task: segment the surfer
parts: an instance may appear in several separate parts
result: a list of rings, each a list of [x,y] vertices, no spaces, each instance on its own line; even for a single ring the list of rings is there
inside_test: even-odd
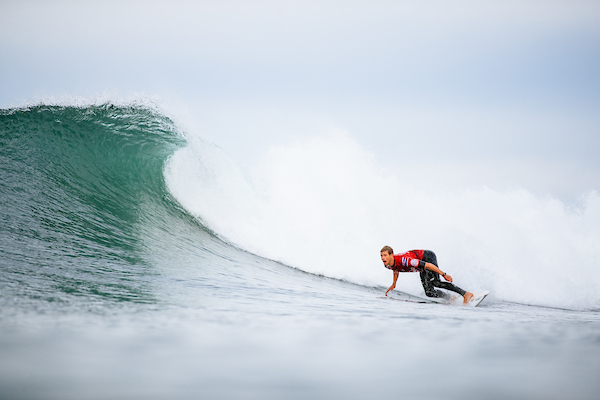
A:
[[[451,300],[451,296],[446,293],[435,289],[437,287],[453,291],[463,296],[465,305],[473,298],[473,293],[464,290],[452,284],[452,277],[438,269],[436,254],[428,250],[412,250],[401,254],[393,255],[393,249],[389,246],[384,246],[381,250],[380,254],[385,267],[393,271],[393,283],[386,292],[386,295],[395,288],[399,272],[419,272],[422,284],[426,295],[429,297],[443,298],[447,300]],[[439,277],[441,275],[447,282],[442,282]]]

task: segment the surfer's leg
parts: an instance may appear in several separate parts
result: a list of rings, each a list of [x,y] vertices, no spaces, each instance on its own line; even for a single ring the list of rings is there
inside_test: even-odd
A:
[[[438,275],[438,279],[437,279],[431,282],[433,286],[452,291],[457,293],[464,297],[465,293],[467,293],[466,291],[460,288],[449,282],[442,282],[439,278],[439,274],[435,274]]]
[[[439,298],[443,298],[450,301],[450,296],[447,294],[434,288],[434,283],[433,283],[436,279],[436,273],[432,271],[428,270],[420,271],[420,276],[421,280],[426,296],[431,297]]]
[[[440,279],[439,274],[428,270],[424,270],[430,272],[432,276],[428,283],[432,288],[430,289],[440,293],[444,293],[433,289],[434,286],[437,287],[455,292],[461,295],[464,299],[465,304],[472,298],[473,294],[462,289],[456,286],[449,282],[443,281]],[[428,262],[433,264],[439,268],[439,266],[437,263],[437,258],[434,252],[425,249],[423,257],[423,261]],[[423,283],[423,275],[421,278],[424,288],[426,283]],[[432,297],[443,297],[441,296],[429,296]],[[427,288],[426,291],[427,294]]]
[[[435,289],[434,286],[438,286],[434,283],[439,281],[439,274],[436,273],[430,270],[424,269],[420,274],[421,281],[426,294],[429,297],[443,298],[450,301],[450,296],[446,293]],[[423,256],[423,261],[434,264],[436,266],[438,266],[437,262],[437,258],[434,252],[429,250],[425,250]]]
[[[438,279],[432,281],[431,284],[436,287],[440,287],[440,288],[455,292],[459,294],[463,297],[463,303],[466,304],[473,298],[473,294],[462,289],[449,282],[442,282],[439,278],[439,274],[435,274],[438,275]]]

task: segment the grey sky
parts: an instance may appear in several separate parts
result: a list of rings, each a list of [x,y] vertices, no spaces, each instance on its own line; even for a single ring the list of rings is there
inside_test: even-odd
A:
[[[526,187],[538,193],[547,192],[565,198],[577,193],[600,188],[600,163],[596,154],[600,141],[600,2],[594,1],[246,1],[193,2],[101,1],[3,1],[0,5],[0,107],[16,106],[39,98],[81,96],[93,99],[106,91],[121,99],[137,95],[156,96],[204,137],[220,145],[242,163],[252,163],[252,157],[269,144],[320,134],[333,126],[346,131],[379,158],[390,159],[407,147],[429,157],[429,177],[453,169],[465,185],[492,184]],[[403,159],[408,165],[424,158],[411,154]]]

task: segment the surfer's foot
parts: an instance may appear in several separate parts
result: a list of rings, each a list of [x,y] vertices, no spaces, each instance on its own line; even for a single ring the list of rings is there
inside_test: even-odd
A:
[[[469,292],[466,292],[464,296],[464,303],[462,304],[467,304],[473,297],[473,293]]]

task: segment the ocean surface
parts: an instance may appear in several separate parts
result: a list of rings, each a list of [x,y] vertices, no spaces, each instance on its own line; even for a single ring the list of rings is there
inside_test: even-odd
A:
[[[597,193],[585,194],[577,208],[519,190],[501,193],[488,188],[407,199],[394,192],[382,197],[379,187],[398,183],[355,143],[343,135],[301,143],[271,151],[257,171],[242,171],[221,149],[184,130],[161,111],[145,104],[103,104],[87,105],[40,105],[0,110],[0,399],[453,399],[597,399],[600,392],[600,290],[597,274],[600,263],[600,198]],[[477,309],[422,302],[416,274],[402,274],[396,291],[386,298],[385,291],[393,278],[379,260],[379,248],[390,244],[398,251],[421,246],[436,250],[441,268],[453,276],[456,284],[468,290],[489,289],[492,293]],[[422,229],[416,220],[434,216],[438,229]],[[387,227],[406,220],[407,230]],[[393,215],[382,219],[382,209]]]

